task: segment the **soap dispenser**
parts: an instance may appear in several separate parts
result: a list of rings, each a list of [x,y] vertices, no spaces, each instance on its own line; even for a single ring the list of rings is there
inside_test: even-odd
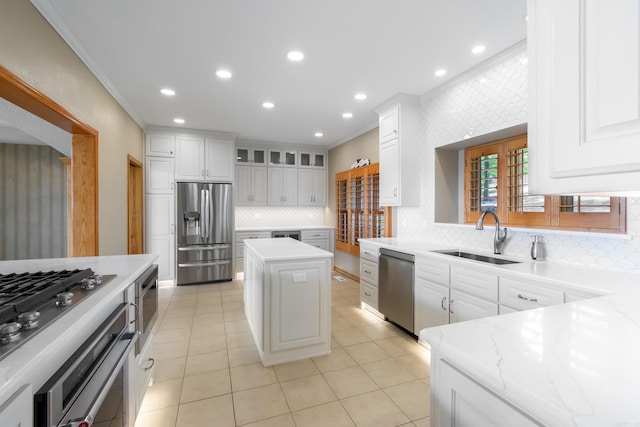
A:
[[[544,256],[543,251],[542,240],[542,236],[538,235],[533,235],[533,240],[531,248],[531,258],[534,260],[542,260]]]

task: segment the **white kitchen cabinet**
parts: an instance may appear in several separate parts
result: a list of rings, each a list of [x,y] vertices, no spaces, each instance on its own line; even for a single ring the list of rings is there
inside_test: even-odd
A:
[[[145,248],[147,253],[153,253],[158,255],[159,280],[173,280],[175,276],[175,216],[174,195],[147,194],[146,199],[146,233]]]
[[[380,195],[380,206],[420,206],[420,185],[414,173],[421,168],[420,161],[420,152],[419,129],[420,124],[419,109],[419,98],[415,96],[400,94],[376,109],[379,115],[379,131]]]
[[[33,401],[34,397],[31,384],[25,385],[19,390],[6,402],[0,405],[0,426],[5,427],[29,427],[33,425]]]
[[[327,171],[320,169],[302,169],[298,169],[298,205],[303,206],[325,206],[327,202]]]
[[[418,336],[421,329],[448,324],[449,322],[449,288],[426,280],[421,278],[416,278],[415,285],[414,302],[415,306],[414,311],[414,331]]]
[[[236,196],[235,201],[237,206],[263,206],[267,204],[267,167],[263,166],[243,165],[237,165],[236,170],[236,178],[234,187]]]
[[[157,134],[151,133],[146,135],[145,154],[146,156],[163,157],[174,157],[175,143],[175,136],[168,134]]]
[[[174,194],[174,160],[170,158],[156,157],[147,157],[145,160],[145,185],[147,194]]]
[[[268,149],[268,166],[273,167],[297,167],[297,151],[290,150]]]
[[[180,136],[176,138],[175,175],[176,180],[189,181],[203,181],[232,182],[234,177],[234,154],[235,148],[232,140],[220,138],[207,138],[199,136]]]
[[[431,426],[485,427],[538,426],[543,425],[490,391],[444,360],[432,361],[431,389]]]
[[[236,164],[248,164],[261,165],[266,166],[266,149],[262,148],[246,147],[236,147]]]
[[[465,321],[478,319],[498,315],[498,302],[487,301],[477,297],[458,291],[454,289],[450,289],[449,312],[449,323],[455,323]]]
[[[640,3],[636,1],[618,1],[610,2],[586,1],[528,0],[529,101],[529,192],[533,194],[566,194],[599,192],[608,193],[640,190],[640,75]]]
[[[235,248],[235,270],[236,274],[243,272],[244,264],[244,239],[271,238],[271,231],[244,231],[242,232],[235,232],[235,239],[236,243]]]
[[[378,311],[378,277],[379,255],[379,251],[378,247],[361,242],[360,249],[360,291],[361,307],[367,309],[377,315],[382,316]]]
[[[473,295],[488,301],[498,302],[498,274],[486,271],[480,268],[474,268],[466,266],[452,266],[450,276],[450,287],[470,295]]]
[[[299,158],[298,167],[303,168],[311,167],[326,169],[326,154],[324,153],[311,152],[301,151],[299,154]]]
[[[308,244],[333,253],[334,251],[334,237],[333,239],[334,229],[317,229],[315,230],[301,230],[301,241]]]
[[[298,183],[298,170],[294,168],[286,168],[268,167],[268,205],[289,206],[293,206],[297,205],[298,191],[297,185]]]

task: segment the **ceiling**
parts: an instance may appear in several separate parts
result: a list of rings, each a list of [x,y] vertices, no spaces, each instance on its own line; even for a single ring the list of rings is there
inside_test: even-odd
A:
[[[298,144],[335,145],[377,125],[376,107],[397,93],[421,95],[475,65],[526,38],[526,0],[184,0],[30,0],[97,76],[116,99],[142,127],[163,126],[230,132],[242,139]],[[286,58],[290,50],[302,51],[304,59],[296,63]],[[221,67],[233,73],[229,80],[219,79],[215,73]],[[479,43],[486,46],[484,53],[473,55],[470,50]],[[168,98],[160,93],[160,88],[172,88],[176,95]],[[434,71],[442,68],[448,70],[444,77],[435,77]],[[353,96],[360,92],[367,93],[367,99],[358,101]],[[275,108],[263,109],[263,101],[274,102]],[[176,125],[173,118],[184,118],[185,124]],[[354,116],[348,120],[341,116],[350,111]]]

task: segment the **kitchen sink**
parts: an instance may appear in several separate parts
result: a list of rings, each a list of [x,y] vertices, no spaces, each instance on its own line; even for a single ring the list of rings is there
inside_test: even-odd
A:
[[[464,258],[482,262],[501,265],[506,264],[510,264],[519,263],[519,261],[514,261],[501,258],[497,258],[483,255],[470,253],[461,251],[434,251],[442,254]]]

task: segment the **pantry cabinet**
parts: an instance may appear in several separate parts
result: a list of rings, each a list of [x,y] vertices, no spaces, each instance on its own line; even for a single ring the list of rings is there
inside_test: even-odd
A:
[[[379,115],[379,128],[380,188],[380,206],[420,206],[420,190],[419,181],[414,174],[420,169],[419,112],[419,98],[415,96],[400,94],[376,109]]]
[[[214,138],[209,138],[194,136],[180,136],[176,138],[176,157],[175,176],[176,180],[187,181],[201,181],[232,182],[234,177],[234,156],[235,148],[232,139]]]
[[[263,166],[251,166],[239,165],[236,167],[235,196],[236,206],[263,206],[267,204],[267,167]]]
[[[174,194],[174,159],[163,157],[147,157],[145,160],[145,174],[146,194]]]
[[[528,0],[529,101],[529,191],[533,194],[564,194],[601,192],[608,193],[640,190],[640,75],[640,3],[636,1],[618,1],[612,2],[582,1]]]
[[[303,206],[325,206],[327,203],[326,197],[327,193],[327,171],[322,169],[298,169],[298,205]]]
[[[175,272],[175,215],[174,196],[171,194],[147,194],[146,199],[146,252],[157,254],[159,257],[158,263],[159,273],[158,271],[159,280],[173,280]]]
[[[298,202],[298,170],[294,168],[286,168],[268,167],[268,205],[285,206],[295,206]]]

